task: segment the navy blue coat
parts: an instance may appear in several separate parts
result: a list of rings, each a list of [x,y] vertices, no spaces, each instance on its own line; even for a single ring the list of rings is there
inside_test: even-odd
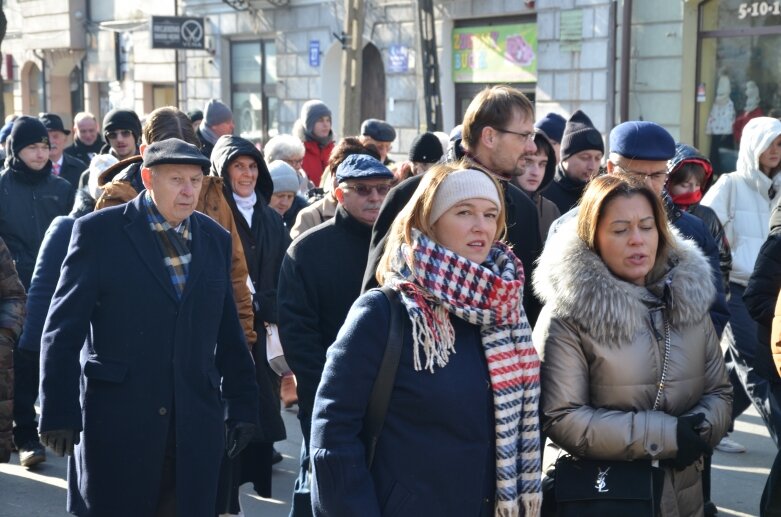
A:
[[[254,369],[233,299],[230,275],[231,251],[230,235],[211,219],[197,212],[191,217],[192,257],[189,276],[181,301],[177,297],[139,196],[129,203],[90,214],[75,222],[68,252],[44,328],[41,348],[41,430],[82,429],[81,440],[69,462],[68,510],[81,516],[152,516],[156,507],[169,425],[175,425],[177,510],[180,515],[213,517],[218,473],[224,449],[225,420],[257,422],[257,391]]]
[[[352,517],[396,516],[413,517],[421,516],[476,517],[493,514],[495,485],[494,408],[488,370],[478,327],[451,316],[456,338],[455,351],[444,368],[436,368],[434,373],[414,370],[411,328],[406,311],[401,311],[405,326],[401,358],[386,418],[376,449],[371,472],[366,468],[364,448],[359,435],[373,383],[377,375],[389,334],[390,305],[380,290],[370,290],[355,302],[334,344],[327,351],[327,361],[315,400],[311,431],[312,503],[315,516]]]

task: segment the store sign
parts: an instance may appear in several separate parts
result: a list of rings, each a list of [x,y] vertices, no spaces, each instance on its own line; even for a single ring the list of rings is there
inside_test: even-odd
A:
[[[781,2],[777,1],[773,2],[762,1],[764,2],[747,2],[741,3],[738,7],[738,19],[741,20],[747,17],[758,17],[777,16],[781,15]]]
[[[453,80],[458,83],[466,83],[537,82],[537,26],[533,23],[522,24],[483,26],[454,29],[452,37],[453,45]]]
[[[152,16],[150,24],[151,48],[158,49],[205,49],[205,42],[204,18],[188,17]]]

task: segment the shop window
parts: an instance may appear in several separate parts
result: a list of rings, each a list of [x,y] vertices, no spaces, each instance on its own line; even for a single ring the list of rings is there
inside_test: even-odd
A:
[[[734,171],[743,127],[752,118],[759,116],[781,116],[781,2],[747,2],[739,0],[711,0],[701,4],[699,16],[700,36],[699,40],[696,145],[709,156],[717,173]]]
[[[278,100],[276,94],[277,75],[276,70],[276,50],[274,41],[240,41],[231,43],[231,101],[236,131],[241,136],[255,142],[266,142],[279,132],[278,109]]]

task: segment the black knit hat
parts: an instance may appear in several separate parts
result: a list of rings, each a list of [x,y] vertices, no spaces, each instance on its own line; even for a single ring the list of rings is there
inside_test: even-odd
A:
[[[579,109],[568,119],[562,138],[560,152],[562,161],[566,160],[573,155],[579,152],[587,150],[596,150],[604,153],[604,143],[601,135],[594,127],[592,122],[588,116]]]
[[[141,134],[141,123],[137,114],[133,110],[119,109],[115,109],[108,112],[103,119],[103,128],[104,134],[112,131],[125,129],[132,131],[137,140]]]
[[[49,145],[49,137],[47,129],[39,119],[28,116],[20,116],[14,123],[9,137],[11,150],[13,155],[17,156],[22,149],[30,145],[41,143]]]
[[[444,153],[441,143],[437,136],[430,132],[426,132],[416,137],[413,141],[409,150],[408,159],[413,162],[430,163],[435,163],[440,160]]]

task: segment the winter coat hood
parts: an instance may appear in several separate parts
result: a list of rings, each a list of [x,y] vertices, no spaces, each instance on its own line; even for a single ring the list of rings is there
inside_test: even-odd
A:
[[[548,149],[546,166],[543,178],[540,184],[534,192],[530,192],[521,187],[517,181],[513,181],[522,190],[533,199],[536,199],[545,188],[553,181],[556,174],[557,166],[555,151],[551,145]],[[538,133],[540,138],[547,138],[542,133]]]
[[[667,260],[656,265],[650,275],[652,279],[646,286],[638,286],[622,280],[611,273],[603,260],[578,237],[576,231],[577,218],[573,218],[562,225],[555,239],[549,239],[538,261],[538,265],[533,277],[534,290],[544,304],[551,307],[553,315],[569,320],[592,336],[597,342],[609,344],[631,342],[632,335],[647,322],[649,306],[666,305],[671,325],[679,327],[695,324],[705,315],[715,296],[715,289],[710,275],[705,273],[711,267],[694,241],[684,239],[675,229],[671,228],[674,238]]]
[[[262,154],[251,142],[243,138],[231,135],[223,135],[217,141],[211,153],[211,174],[223,178],[225,187],[232,192],[227,167],[232,160],[239,156],[248,156],[254,158],[258,165],[258,176],[255,188],[256,195],[269,203],[273,192],[273,182]]]
[[[744,128],[738,155],[736,175],[742,178],[759,192],[766,193],[774,182],[759,169],[759,156],[769,148],[773,141],[781,135],[781,120],[769,117],[757,117],[749,121]]]
[[[676,154],[667,163],[667,168],[668,174],[672,174],[676,170],[685,163],[696,163],[702,166],[705,172],[705,177],[700,187],[702,194],[704,194],[710,186],[713,175],[713,167],[708,159],[694,147],[683,143],[676,144]]]

